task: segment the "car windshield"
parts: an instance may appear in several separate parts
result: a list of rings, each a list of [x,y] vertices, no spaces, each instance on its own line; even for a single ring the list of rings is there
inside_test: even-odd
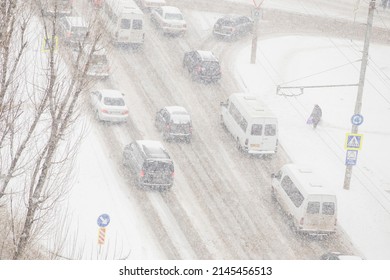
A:
[[[183,18],[181,14],[175,13],[166,13],[165,15],[165,19],[170,20],[183,20]]]
[[[102,102],[106,105],[111,106],[124,106],[125,104],[124,100],[121,98],[105,97],[104,96],[104,101]]]

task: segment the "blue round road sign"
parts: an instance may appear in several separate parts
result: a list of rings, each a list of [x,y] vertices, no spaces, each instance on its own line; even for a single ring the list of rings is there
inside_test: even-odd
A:
[[[99,227],[104,227],[108,226],[108,225],[110,222],[110,218],[108,214],[103,214],[99,216],[97,220],[97,223]]]
[[[352,116],[351,121],[353,125],[357,125],[357,126],[362,124],[364,119],[362,115],[358,114],[356,114]]]

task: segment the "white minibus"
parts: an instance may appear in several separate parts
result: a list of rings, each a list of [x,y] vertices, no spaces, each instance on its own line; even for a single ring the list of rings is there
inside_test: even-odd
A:
[[[311,169],[293,164],[287,164],[282,167],[278,173],[272,175],[272,196],[280,205],[289,218],[293,229],[299,232],[317,235],[324,235],[336,232],[337,214],[337,202],[336,195],[323,185],[322,181]]]
[[[240,93],[230,95],[226,103],[221,102],[221,122],[233,136],[236,142],[238,149],[246,152],[249,154],[266,155],[275,154],[277,150],[278,140],[278,123],[277,119],[267,107],[257,98],[253,95]]]
[[[110,34],[114,44],[123,45],[137,44],[138,45],[143,44],[145,35],[144,30],[144,15],[143,13],[133,0],[105,0],[102,9],[102,17],[108,32]]]

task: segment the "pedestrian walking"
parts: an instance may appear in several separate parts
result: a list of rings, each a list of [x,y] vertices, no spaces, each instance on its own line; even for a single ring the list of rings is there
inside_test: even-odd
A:
[[[313,125],[314,130],[315,129],[320,121],[322,116],[322,110],[318,104],[316,104],[313,109],[312,112],[307,121],[307,124]]]

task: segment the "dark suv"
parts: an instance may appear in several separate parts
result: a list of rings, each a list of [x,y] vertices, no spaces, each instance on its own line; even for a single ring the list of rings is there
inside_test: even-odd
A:
[[[161,143],[159,141],[143,140],[139,140],[131,143],[124,148],[123,155],[123,164],[128,167],[137,177],[137,184],[141,187],[146,187],[157,188],[161,190],[171,188],[174,180],[174,166],[173,162]]]
[[[219,62],[212,52],[208,51],[195,50],[197,51],[192,51],[185,53],[183,61],[183,67],[187,69],[191,75],[193,80],[201,80],[205,82],[214,82],[218,81],[221,77],[221,71]]]
[[[216,36],[228,39],[234,39],[244,35],[252,31],[253,29],[253,24],[254,24],[252,19],[246,16],[234,15],[227,15],[217,20],[214,26],[213,30],[213,34]]]
[[[163,138],[164,140],[168,141],[172,139],[182,139],[189,143],[191,141],[192,131],[192,125],[191,118],[189,114],[184,107],[177,106],[167,106],[157,112],[155,120],[155,125],[158,130],[162,132]]]

